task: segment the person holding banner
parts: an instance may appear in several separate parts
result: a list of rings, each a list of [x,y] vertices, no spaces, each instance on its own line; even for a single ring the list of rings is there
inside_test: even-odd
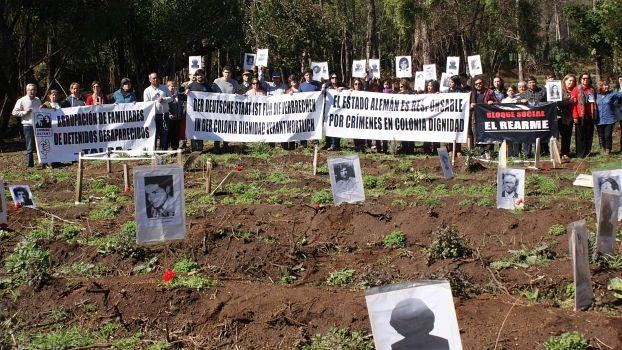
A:
[[[474,111],[476,104],[493,104],[499,102],[496,97],[492,90],[484,86],[482,77],[475,78],[474,88],[471,92],[470,102],[471,120],[469,127],[468,133],[471,141],[470,147],[473,148],[476,142],[475,137],[476,133],[474,129],[476,124],[475,122]],[[493,145],[487,145],[485,149],[485,155],[493,149]],[[483,147],[478,147],[481,151]]]
[[[597,85],[597,89],[596,102],[598,111],[596,121],[596,125],[600,147],[604,155],[609,155],[612,149],[613,137],[613,129],[616,122],[615,109],[615,105],[619,103],[622,99],[622,92],[614,92],[610,90],[609,79],[605,80],[600,80]]]
[[[251,84],[252,72],[248,70],[242,74],[242,82],[238,84],[238,94],[244,95],[247,91],[251,89]]]
[[[43,103],[41,107],[41,108],[50,109],[60,109],[61,107],[62,106],[58,103],[58,99],[59,91],[55,89],[51,89],[48,95],[48,100]]]
[[[571,96],[573,101],[572,106],[572,115],[575,126],[575,140],[577,157],[582,158],[587,157],[591,152],[594,129],[594,121],[597,112],[596,99],[596,94],[592,86],[591,77],[589,73],[585,72],[581,76],[579,84],[572,91]]]
[[[207,86],[205,79],[205,73],[203,69],[200,68],[195,71],[194,76],[194,80],[188,84],[186,91],[211,92],[210,88]],[[203,140],[199,140],[191,139],[191,150],[200,152],[203,150],[204,146]],[[184,120],[185,123],[185,117]]]
[[[365,149],[367,141],[364,139],[354,139],[354,150],[357,152],[365,152]],[[352,85],[351,90],[356,91],[364,91],[364,86],[363,82],[361,78],[355,78]]]
[[[414,154],[415,150],[415,142],[413,141],[401,141],[400,153],[407,154]],[[407,79],[401,79],[398,84],[400,90],[396,93],[399,94],[413,94],[413,91],[411,90],[410,83]]]
[[[251,89],[246,92],[245,95],[248,96],[264,96],[266,95],[264,91],[262,90],[260,82],[258,78],[257,77],[253,77],[251,81]]]
[[[137,101],[136,96],[132,88],[132,84],[130,78],[122,78],[121,81],[121,87],[113,93],[113,97],[114,103],[132,103]]]
[[[440,85],[438,81],[436,80],[431,80],[426,83],[426,94],[437,94],[439,93]],[[436,149],[440,147],[440,143],[432,142],[425,142],[424,141],[423,146],[424,153],[429,154],[434,154],[436,150]]]
[[[26,94],[15,102],[16,103],[12,111],[12,115],[18,118],[21,118],[21,122],[26,145],[26,157],[27,167],[34,167],[34,160],[33,153],[35,149],[35,141],[33,123],[33,112],[37,110],[41,107],[41,100],[36,96],[37,86],[30,82],[26,87]]]
[[[341,139],[337,137],[326,137],[326,144],[324,148],[328,151],[339,151],[341,148]],[[341,91],[347,88],[341,84],[341,83],[338,79],[337,75],[333,73],[330,78],[330,82],[326,84],[326,88],[334,90]]]
[[[168,113],[169,111],[169,103],[173,101],[174,97],[166,88],[164,85],[160,85],[159,82],[157,73],[153,72],[148,76],[150,84],[144,91],[143,95],[143,99],[145,102],[150,101],[155,101],[156,138],[160,140],[159,146],[161,150],[168,150],[168,141],[169,119]]]
[[[103,92],[101,85],[99,81],[93,81],[91,85],[92,90],[92,94],[88,96],[86,100],[85,105],[97,105],[104,104],[108,103],[107,99],[104,93]]]
[[[181,122],[184,116],[183,105],[184,101],[180,97],[185,95],[178,95],[178,89],[175,81],[169,80],[167,83],[167,89],[169,93],[173,96],[173,101],[169,102],[169,110],[168,114],[169,124],[170,129],[168,134],[169,138],[169,144],[173,150],[177,150],[179,147],[181,124]]]
[[[216,93],[235,94],[239,89],[238,82],[231,78],[232,74],[231,66],[224,66],[222,72],[222,77],[215,79],[211,87],[212,92]],[[221,151],[220,141],[214,141],[214,153],[220,153]],[[223,141],[222,146],[223,151],[228,149],[228,142]]]
[[[74,107],[83,106],[85,105],[85,101],[82,96],[80,92],[80,84],[76,82],[72,82],[69,88],[70,94],[65,100],[62,105],[62,107]]]

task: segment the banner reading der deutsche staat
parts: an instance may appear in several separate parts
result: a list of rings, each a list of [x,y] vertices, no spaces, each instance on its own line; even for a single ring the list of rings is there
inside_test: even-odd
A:
[[[109,148],[128,151],[128,154],[139,155],[143,150],[152,151],[155,143],[155,102],[140,102],[123,104],[108,104],[93,106],[72,107],[55,110],[51,109],[41,109],[34,113],[34,124],[37,152],[40,163],[69,162],[78,160],[78,152],[89,153],[100,153],[105,151]]]
[[[188,92],[186,134],[191,139],[238,142],[283,142],[301,140],[320,139],[322,128],[322,94],[318,92],[312,92],[266,96],[250,96],[201,92]]]
[[[328,90],[327,95],[325,123],[324,127],[326,136],[333,137],[364,139],[409,141],[452,142],[465,143],[467,136],[467,128],[469,121],[469,93],[448,93],[415,95],[401,94],[387,94],[346,90],[340,92]]]

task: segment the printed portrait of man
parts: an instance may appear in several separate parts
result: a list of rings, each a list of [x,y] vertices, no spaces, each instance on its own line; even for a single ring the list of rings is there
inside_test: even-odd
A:
[[[334,165],[334,171],[336,183],[335,189],[336,193],[349,193],[357,191],[357,183],[354,171],[354,167],[351,163],[347,163],[338,163]]]
[[[153,218],[170,217],[175,216],[175,213],[177,205],[174,200],[173,179],[173,175],[163,175],[161,176],[152,176],[144,178],[144,186],[147,211],[147,217],[151,219]]]
[[[15,203],[20,205],[21,206],[33,206],[33,202],[31,198],[30,192],[28,188],[21,186],[17,186],[12,188],[12,192],[14,201]]]
[[[502,185],[503,190],[501,196],[504,198],[513,198],[518,199],[519,197],[517,191],[519,183],[519,179],[515,174],[509,173],[502,173]]]

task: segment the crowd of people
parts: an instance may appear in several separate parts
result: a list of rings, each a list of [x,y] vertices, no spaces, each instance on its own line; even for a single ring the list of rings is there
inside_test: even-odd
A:
[[[415,90],[410,79],[389,79],[381,80],[368,74],[363,78],[352,78],[350,86],[345,85],[334,72],[327,81],[313,81],[313,70],[307,68],[302,77],[291,73],[285,82],[280,71],[269,72],[262,66],[243,72],[241,81],[234,80],[232,67],[226,66],[221,71],[221,76],[209,83],[202,68],[197,70],[179,88],[173,80],[161,84],[156,72],[148,75],[149,85],[143,92],[142,101],[156,101],[156,147],[162,150],[186,148],[185,132],[186,114],[186,91],[196,91],[255,96],[264,96],[316,91],[328,89],[362,91],[395,94],[439,94],[440,84],[435,80],[426,81],[423,90]],[[583,73],[578,76],[570,73],[562,78],[562,91],[555,90],[549,93],[561,95],[557,103],[558,135],[552,135],[561,140],[561,155],[564,160],[571,158],[571,141],[574,129],[576,157],[587,157],[592,151],[592,138],[596,128],[602,154],[609,154],[612,150],[614,125],[619,122],[622,127],[622,74],[618,75],[617,89],[611,89],[611,82],[603,78],[594,85],[590,73]],[[86,97],[82,95],[79,82],[72,82],[69,87],[69,94],[61,102],[59,90],[51,89],[44,103],[37,97],[37,85],[28,83],[25,95],[16,102],[12,114],[21,120],[26,144],[26,166],[33,167],[35,146],[33,124],[33,112],[41,108],[56,109],[60,108],[113,103],[132,103],[139,100],[129,78],[122,78],[120,87],[110,95],[104,94],[101,83],[94,80]],[[538,85],[538,80],[533,76],[506,88],[503,77],[495,76],[488,88],[482,76],[471,79],[465,74],[449,77],[447,93],[470,93],[470,108],[472,112],[476,104],[519,103],[535,105],[547,102],[547,91]],[[355,139],[353,143],[356,152],[373,151],[380,153],[389,153],[388,141]],[[532,156],[533,144],[512,144],[509,151],[511,156]],[[342,142],[338,137],[328,137],[323,148],[328,151],[340,151]],[[415,143],[411,141],[402,141],[397,152],[412,155],[415,151]],[[296,142],[284,142],[280,146],[287,150],[307,146],[307,140]],[[213,152],[218,153],[229,150],[227,142],[214,141]],[[190,140],[191,151],[204,151],[203,140]],[[422,151],[432,154],[439,145],[435,143],[424,142]],[[473,131],[474,118],[472,114],[469,131],[472,148],[477,142]],[[493,145],[478,145],[486,154],[492,150]],[[547,74],[546,80],[555,80],[554,74]],[[461,153],[461,144],[456,144],[456,151]]]

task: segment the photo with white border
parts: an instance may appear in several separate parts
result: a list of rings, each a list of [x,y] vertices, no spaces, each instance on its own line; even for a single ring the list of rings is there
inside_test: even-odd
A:
[[[600,215],[601,190],[621,191],[622,185],[622,169],[613,169],[611,170],[598,170],[592,172],[593,182],[594,186],[593,186],[595,209],[598,220]],[[618,221],[622,220],[622,202],[618,209]]]
[[[334,204],[338,205],[343,202],[352,203],[359,202],[363,202],[365,198],[360,163],[358,155],[352,155],[348,156],[338,157],[328,159],[328,166],[333,196]]]
[[[395,57],[396,67],[396,77],[399,78],[412,78],[412,58],[409,56],[397,56]]]
[[[200,56],[189,56],[189,61],[188,59],[189,65],[189,74],[194,74],[198,69],[202,68],[202,57]]]
[[[524,209],[525,173],[525,169],[498,168],[497,175],[497,208],[514,210],[513,209]]]
[[[471,77],[475,77],[475,76],[483,74],[481,59],[480,55],[474,55],[472,56],[468,56],[467,60],[468,62],[468,70]]]
[[[262,66],[267,67],[268,65],[269,54],[269,50],[267,49],[258,49],[256,54],[255,61],[255,65],[258,66]]]
[[[29,207],[36,208],[34,197],[28,185],[9,185],[9,190],[11,194],[14,203],[22,207]]]

